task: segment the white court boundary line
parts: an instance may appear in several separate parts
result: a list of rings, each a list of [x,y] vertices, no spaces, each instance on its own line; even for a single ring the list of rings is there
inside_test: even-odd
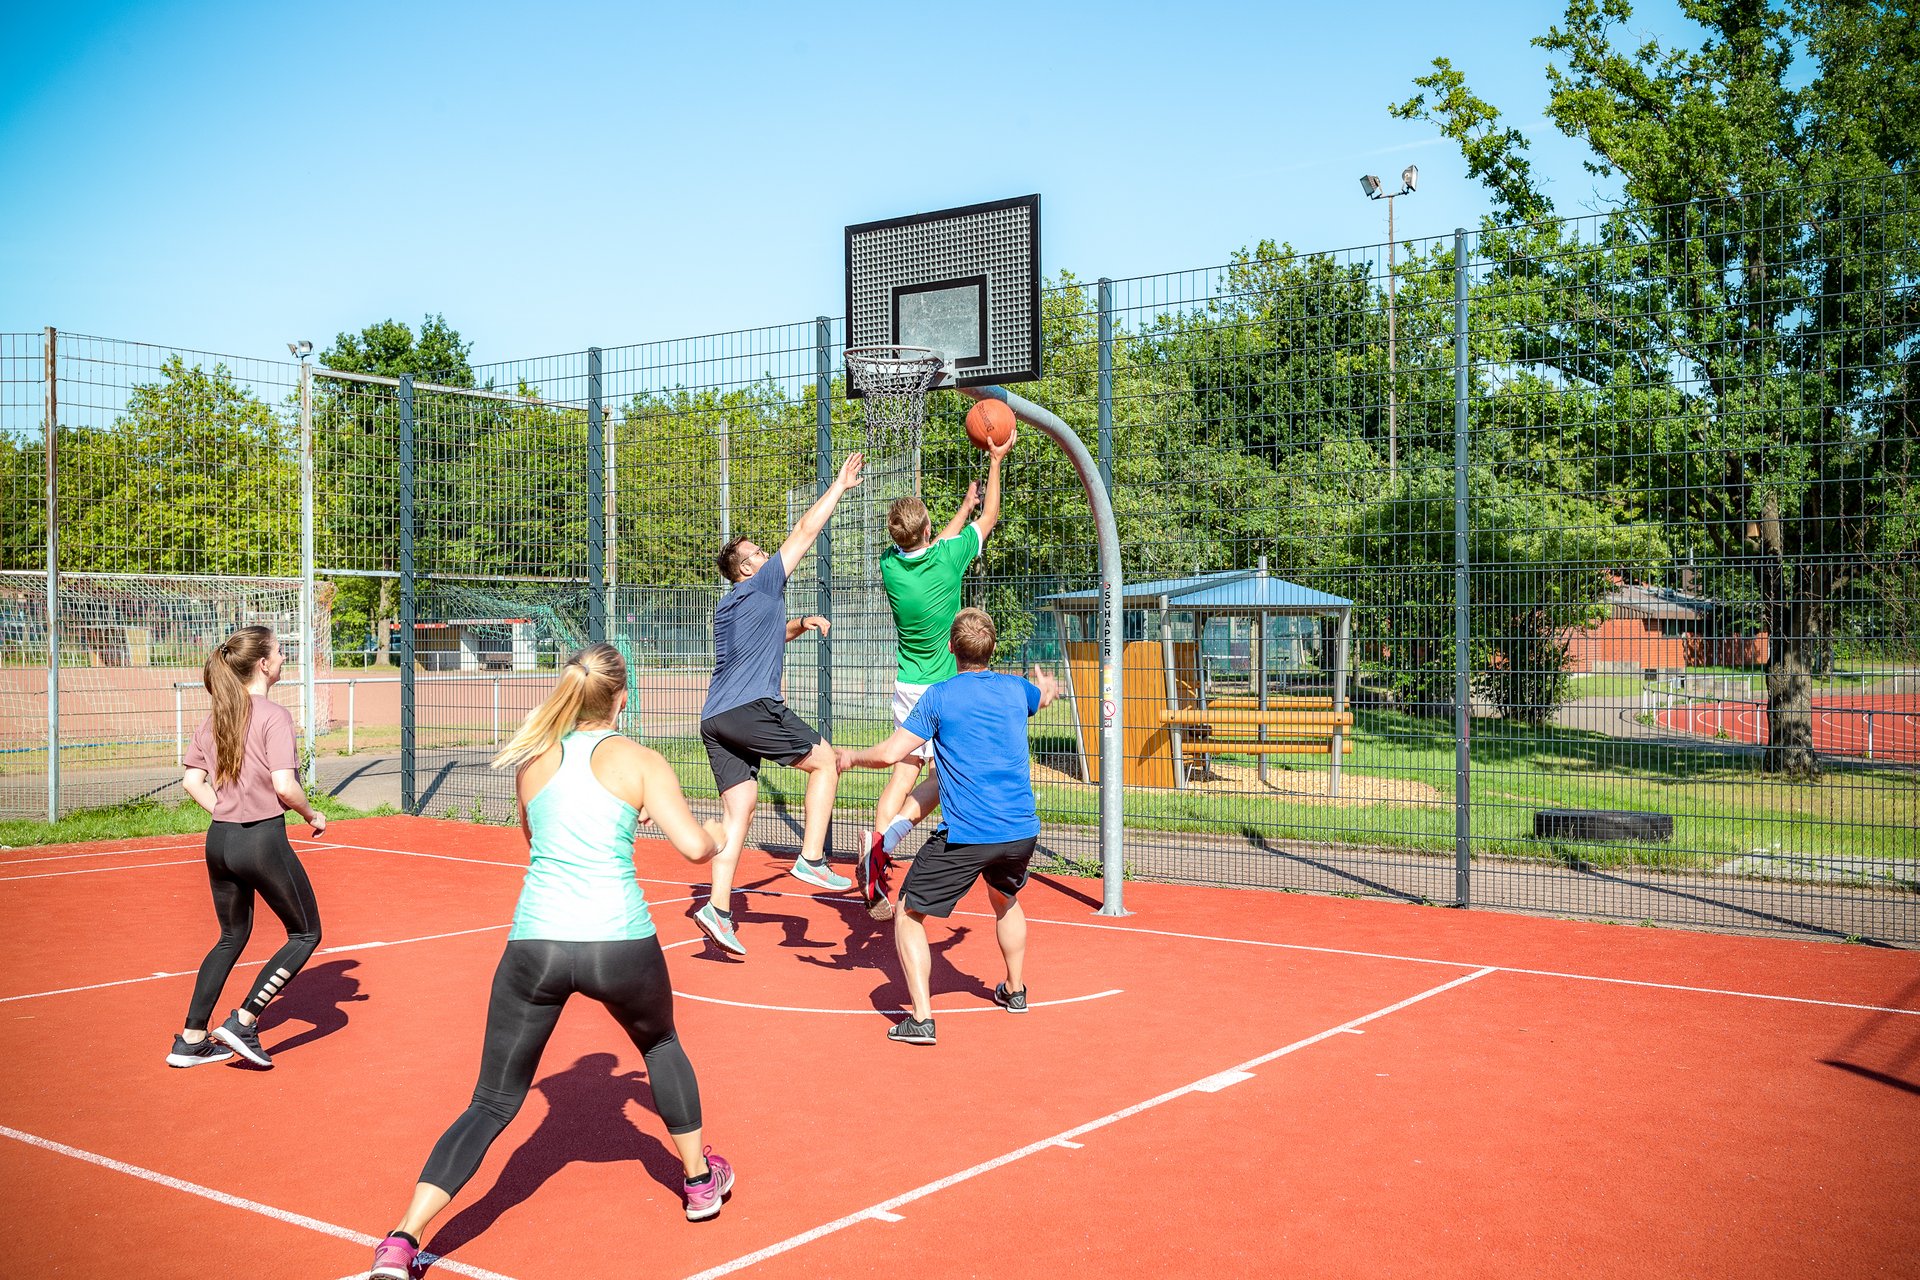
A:
[[[325,947],[313,953],[317,956],[347,953],[464,936],[507,929],[511,927],[511,921],[467,929],[393,940],[379,940]],[[196,976],[198,969],[181,971],[159,972],[142,976],[47,991],[0,996],[0,1004],[44,997],[88,991],[178,977]],[[265,959],[237,962],[234,969],[256,967],[266,963]],[[667,905],[695,900],[690,896],[676,899],[664,899],[651,905]],[[705,940],[703,937],[665,945],[662,950]],[[693,1000],[701,997],[687,996]]]
[[[0,1125],[0,1135],[33,1147],[72,1158],[224,1205],[369,1248],[377,1247],[381,1238],[307,1216],[220,1191],[145,1168]],[[424,1252],[419,1255],[419,1263],[478,1280],[512,1280],[500,1273]]]
[[[137,864],[126,866],[93,867],[15,876],[0,876],[0,882],[22,881],[90,874],[121,872],[138,869],[187,865],[204,865],[204,859],[197,858],[150,864]]]
[[[154,973],[137,977],[59,989],[0,997],[0,1004],[179,977],[196,976],[197,968],[192,970]],[[375,941],[326,947],[313,953],[319,956],[388,947],[507,929],[511,922],[462,930],[387,941]],[[237,963],[234,969],[256,967],[265,963],[268,958]]]
[[[144,847],[112,850],[91,850],[86,852],[49,855],[17,859],[0,859],[0,868],[48,861],[98,857],[122,856],[140,854],[152,854],[202,849],[203,845],[199,843],[153,848]]]
[[[1134,934],[1466,969],[1477,967],[1474,962],[1271,941],[1223,935],[1212,935],[1048,919],[1029,915],[1029,923],[1125,934]],[[1494,966],[1501,972],[1543,977],[1832,1008],[1920,1017],[1920,1010],[1885,1006],[1590,974],[1501,966]],[[350,850],[504,867],[524,870],[526,864],[333,842],[302,840],[311,851]],[[736,888],[736,893],[801,898],[835,902],[859,902],[857,898],[762,889]],[[93,869],[12,877],[0,875],[0,882],[92,873]],[[686,880],[636,877],[640,883],[685,886]],[[955,915],[990,919],[986,913],[955,911]],[[698,895],[651,904],[697,900]],[[97,868],[101,871],[141,869],[137,867]],[[182,863],[142,864],[148,866],[187,865]],[[28,996],[0,997],[0,1003]],[[811,1012],[853,1012],[845,1011],[807,1010]]]
[[[767,1260],[866,1220],[895,1221],[898,1208],[1049,1148],[1076,1145],[1074,1139],[1191,1093],[1216,1091],[1234,1075],[1249,1079],[1253,1069],[1498,971],[1495,967],[1483,967],[1380,1009],[1200,1079],[981,1163],[694,1275],[688,1280],[713,1280]]]
[[[1920,1009],[1862,1004],[1803,997],[1666,983],[1646,980],[1504,966],[1491,966],[1496,972],[1623,985],[1675,991],[1920,1017]],[[1158,936],[1286,950],[1462,968],[1475,968],[1474,962],[1447,960],[1233,937],[1045,919],[1029,916],[1029,924],[1047,924],[1112,933]],[[979,918],[991,918],[987,913],[955,912]]]

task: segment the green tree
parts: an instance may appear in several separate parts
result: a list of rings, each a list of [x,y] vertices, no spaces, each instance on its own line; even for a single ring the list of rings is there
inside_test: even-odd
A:
[[[63,569],[142,574],[296,575],[299,561],[299,469],[291,425],[233,378],[224,364],[207,369],[173,355],[161,367],[159,380],[133,387],[124,413],[104,430],[64,429],[59,440]]]
[[[372,629],[379,663],[389,660],[391,631],[387,623],[397,615],[396,579],[399,543],[398,412],[395,393],[389,388],[320,377],[314,379],[314,403],[318,555],[321,566],[366,571],[377,576],[337,578],[333,617],[336,628],[362,639]],[[422,382],[472,388],[475,380],[469,357],[471,345],[439,315],[424,316],[417,334],[405,324],[391,319],[367,325],[358,333],[341,332],[317,362],[324,368],[394,378],[409,374]],[[416,504],[423,515],[448,498],[451,481],[443,464],[448,459],[471,460],[470,439],[441,444],[430,429],[417,432],[416,462],[429,484],[416,486]],[[416,395],[416,425],[454,417],[456,411],[430,392]],[[416,522],[423,531],[438,532],[450,525],[427,517]]]
[[[1657,419],[1596,419],[1585,427],[1585,451],[1612,459],[1614,484],[1653,495],[1648,504],[1682,546],[1744,575],[1768,634],[1769,770],[1813,775],[1811,686],[1848,586],[1913,557],[1912,531],[1885,517],[1910,491],[1917,460],[1910,402],[1915,335],[1920,333],[1920,219],[1910,177],[1920,143],[1920,29],[1910,8],[1861,0],[1682,0],[1682,11],[1706,32],[1695,49],[1623,41],[1627,0],[1571,0],[1563,21],[1534,42],[1548,53],[1549,120],[1589,148],[1593,175],[1618,181],[1630,207],[1598,219],[1586,244],[1574,224],[1544,223],[1556,210],[1532,172],[1526,142],[1444,57],[1392,114],[1437,122],[1496,201],[1479,243],[1490,270],[1484,288],[1511,329],[1517,358],[1554,384],[1606,396],[1647,395],[1669,406]]]

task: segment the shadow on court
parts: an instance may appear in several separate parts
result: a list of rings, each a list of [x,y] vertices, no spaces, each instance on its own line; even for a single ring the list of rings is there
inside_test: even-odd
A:
[[[369,995],[361,991],[359,978],[349,973],[360,964],[355,960],[336,960],[303,969],[261,1015],[259,1025],[261,1033],[272,1031],[288,1021],[308,1023],[308,1029],[266,1047],[269,1053],[277,1055],[305,1046],[346,1028],[350,1020],[343,1005],[369,999]]]
[[[570,1068],[536,1081],[532,1088],[545,1096],[549,1110],[535,1131],[513,1152],[488,1192],[437,1230],[426,1244],[427,1251],[442,1255],[455,1252],[488,1231],[503,1214],[525,1201],[569,1164],[635,1162],[678,1201],[684,1174],[679,1157],[667,1143],[645,1075],[637,1071],[613,1074],[619,1059],[612,1053],[592,1053],[579,1058]],[[626,1111],[635,1102],[651,1114],[657,1133],[641,1132]]]
[[[737,933],[754,935],[741,939],[751,948],[767,946],[763,925],[778,924],[782,936],[775,946],[805,950],[832,948],[836,942],[809,937],[809,921],[804,915],[777,909],[781,894],[805,894],[812,887],[782,873],[735,885],[733,921]],[[709,962],[738,963],[743,961],[703,936],[703,946],[692,954],[693,958]],[[698,899],[687,913],[689,917],[706,903],[705,885],[689,889]]]
[[[866,918],[863,910],[859,910],[840,953],[829,957],[803,955],[798,957],[802,962],[826,969],[885,976],[883,982],[871,990],[870,997],[875,1010],[896,1014],[909,1008],[910,1002],[894,943],[893,925],[876,923]],[[951,994],[972,995],[990,1001],[993,986],[953,965],[948,953],[965,940],[971,931],[970,925],[948,927],[944,921],[928,919],[928,940],[931,957],[930,994],[935,998]]]

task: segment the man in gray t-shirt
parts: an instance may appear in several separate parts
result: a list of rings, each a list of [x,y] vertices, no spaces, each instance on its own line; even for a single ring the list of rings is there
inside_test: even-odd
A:
[[[784,592],[788,580],[823,531],[844,493],[859,485],[863,455],[850,453],[832,484],[798,521],[776,553],[770,555],[745,536],[731,539],[716,556],[720,572],[732,585],[719,601],[714,614],[715,669],[702,711],[702,737],[721,797],[728,840],[713,859],[712,894],[693,919],[721,948],[740,955],[746,950],[733,931],[730,908],[733,877],[757,803],[759,766],[765,759],[807,772],[802,849],[791,873],[810,884],[838,892],[851,888],[851,882],[827,869],[824,850],[839,776],[832,747],[786,705],[781,691],[785,645],[812,629],[825,637],[831,625],[821,616],[787,619]]]

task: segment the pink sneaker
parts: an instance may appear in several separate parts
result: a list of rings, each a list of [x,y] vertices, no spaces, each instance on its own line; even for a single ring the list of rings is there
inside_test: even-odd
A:
[[[731,1192],[735,1180],[731,1165],[725,1159],[714,1154],[712,1147],[707,1145],[704,1150],[711,1175],[710,1181],[696,1185],[690,1182],[684,1184],[685,1211],[688,1221],[700,1221],[716,1216],[721,1210],[723,1200]]]
[[[411,1280],[412,1268],[420,1247],[396,1232],[388,1236],[376,1247],[373,1266],[369,1274],[369,1280]]]

